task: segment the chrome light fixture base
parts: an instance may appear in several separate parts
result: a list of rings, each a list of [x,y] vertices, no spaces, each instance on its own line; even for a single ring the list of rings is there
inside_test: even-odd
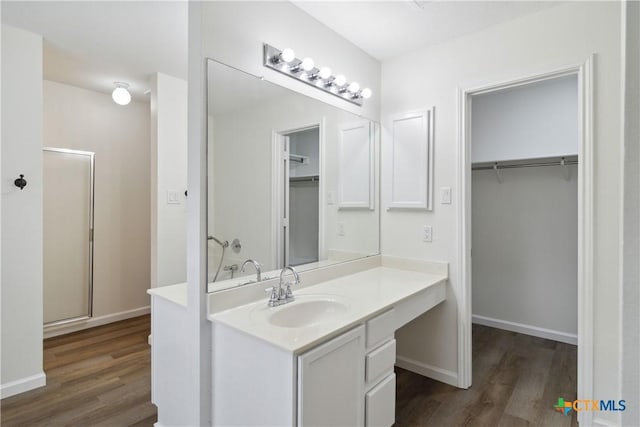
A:
[[[263,46],[263,65],[268,68],[272,69],[311,86],[340,98],[358,106],[362,106],[363,102],[362,90],[352,93],[348,89],[350,83],[346,82],[342,85],[335,84],[336,77],[332,75],[324,79],[320,77],[320,69],[315,67],[308,71],[304,71],[302,67],[302,60],[295,58],[289,62],[282,60],[282,51],[266,43]]]

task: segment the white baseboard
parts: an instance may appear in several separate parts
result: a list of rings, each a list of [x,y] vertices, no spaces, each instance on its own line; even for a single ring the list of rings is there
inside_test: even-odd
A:
[[[412,359],[397,355],[396,358],[396,366],[435,380],[457,387],[458,387],[458,376],[456,372],[447,370],[423,363]]]
[[[150,306],[143,307],[102,316],[79,320],[76,322],[60,325],[45,327],[43,335],[45,339],[78,331],[103,325],[118,321],[140,316],[150,313]]]
[[[12,396],[37,388],[41,387],[46,385],[46,376],[43,371],[41,373],[3,384],[0,384],[0,399],[3,399]]]
[[[477,315],[472,315],[472,323],[478,324],[519,333],[556,341],[574,345],[577,345],[577,334],[571,334],[559,331],[513,322]]]
[[[614,422],[600,418],[593,418],[592,425],[594,427],[614,427],[622,425],[618,422]]]

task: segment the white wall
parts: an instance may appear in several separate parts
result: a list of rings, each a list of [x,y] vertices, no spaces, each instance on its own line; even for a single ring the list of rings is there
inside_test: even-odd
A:
[[[152,287],[181,283],[186,281],[186,198],[184,193],[187,188],[187,81],[160,73],[156,73],[152,78],[151,87],[151,283]],[[177,192],[177,203],[168,203],[168,191]]]
[[[149,298],[145,290],[149,288],[150,253],[149,244],[150,197],[149,104],[132,101],[128,106],[120,106],[114,103],[109,95],[50,81],[44,81],[44,146],[82,150],[95,152],[94,269],[94,317],[100,317],[148,306]]]
[[[2,217],[2,232],[1,345],[0,397],[5,397],[40,386],[45,384],[42,354],[43,297],[42,282],[43,261],[42,226],[42,107],[42,37],[2,24],[1,44],[2,82]],[[28,184],[21,192],[13,183],[20,174],[24,174]]]
[[[452,186],[454,204],[448,205],[435,204],[433,213],[399,212],[382,212],[382,253],[388,255],[446,261],[450,263],[450,289],[445,303],[413,322],[398,333],[398,353],[420,362],[424,366],[444,370],[453,381],[457,375],[457,327],[456,298],[461,286],[458,275],[458,243],[463,237],[457,229],[458,154],[457,149],[457,87],[471,88],[515,79],[583,62],[595,52],[594,162],[595,204],[594,300],[595,308],[594,396],[619,396],[619,378],[611,374],[611,368],[619,364],[619,289],[614,285],[619,278],[620,176],[621,143],[620,126],[621,103],[620,92],[620,5],[616,2],[578,2],[558,6],[445,43],[408,54],[383,64],[383,125],[388,126],[390,116],[396,113],[432,105],[436,105],[435,166],[436,195],[440,186]],[[433,243],[422,243],[421,229],[424,224],[433,225]],[[602,418],[615,423],[617,414],[601,413]],[[383,177],[390,171],[388,164],[383,163]],[[385,135],[382,142],[388,149],[389,137]],[[383,194],[389,194],[388,188],[383,188]]]
[[[564,179],[562,166],[508,169],[502,171],[503,183],[498,182],[494,171],[479,170],[472,172],[472,311],[474,316],[540,328],[575,336],[577,332],[577,318],[578,205],[577,166],[572,164],[568,181]],[[572,125],[577,128],[577,120]]]
[[[472,163],[578,155],[578,84],[576,75],[572,75],[474,96],[472,102]],[[567,123],[574,124],[567,127]]]
[[[624,165],[624,221],[622,230],[623,252],[622,310],[623,314],[622,344],[623,350],[621,371],[622,381],[622,396],[630,402],[640,402],[640,327],[640,177],[640,2],[628,1],[623,10],[623,18],[625,22],[625,93],[624,136],[625,140]],[[631,404],[622,415],[623,425],[640,425],[640,409],[637,404]]]

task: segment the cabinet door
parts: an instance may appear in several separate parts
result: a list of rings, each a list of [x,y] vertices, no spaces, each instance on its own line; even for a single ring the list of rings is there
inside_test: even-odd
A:
[[[364,326],[360,326],[340,336],[305,353],[298,357],[298,426],[362,426],[364,422]]]

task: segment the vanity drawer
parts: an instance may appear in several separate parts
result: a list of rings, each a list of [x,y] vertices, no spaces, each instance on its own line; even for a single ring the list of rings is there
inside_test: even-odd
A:
[[[372,349],[390,338],[392,338],[395,331],[395,324],[394,309],[391,309],[367,321],[366,326],[366,345],[367,349]]]
[[[395,406],[396,378],[395,374],[391,374],[379,384],[371,390],[365,396],[365,426],[370,427],[391,427],[395,422]]]
[[[384,344],[380,347],[367,354],[365,358],[366,374],[366,380],[367,386],[373,385],[383,377],[393,372],[396,356],[396,342],[394,338],[392,340]]]

